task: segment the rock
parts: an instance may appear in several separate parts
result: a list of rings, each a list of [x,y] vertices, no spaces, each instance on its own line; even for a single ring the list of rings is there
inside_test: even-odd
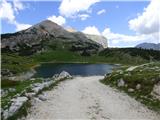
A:
[[[59,79],[72,78],[72,77],[68,72],[64,71],[63,71],[59,74],[58,79]]]
[[[160,81],[158,84],[154,85],[153,90],[151,94],[156,97],[156,98],[160,100]]]
[[[52,79],[48,78],[46,78],[42,81],[47,82],[51,80]]]
[[[37,94],[39,92],[45,88],[47,88],[53,84],[55,82],[53,81],[47,81],[49,82],[37,83],[33,84],[33,86],[32,91]]]
[[[42,102],[39,98],[35,97],[34,97],[32,101],[33,105],[35,103]]]
[[[138,90],[141,88],[141,84],[137,84],[136,87],[137,91]]]
[[[122,79],[118,80],[118,82],[117,86],[119,87],[123,87],[125,84],[124,80],[121,78]]]
[[[6,111],[3,111],[3,116],[4,120],[6,120],[9,116],[8,110],[4,110]]]
[[[8,94],[8,90],[1,89],[1,96],[3,97],[7,95]]]
[[[18,97],[11,100],[12,101],[11,105],[8,110],[5,110],[3,114],[4,119],[6,119],[12,116],[22,107],[25,102],[27,102],[28,98],[26,97]]]
[[[13,73],[8,69],[1,69],[1,75],[4,76],[9,76],[7,77],[12,76],[13,76]]]
[[[34,82],[33,87],[37,87],[41,86],[42,83],[35,83]]]
[[[46,101],[47,99],[45,95],[39,95],[38,98],[42,101]]]
[[[34,78],[29,79],[33,81],[37,79]]]
[[[129,87],[128,92],[134,92],[134,89],[130,88]]]
[[[9,90],[8,88],[9,92],[15,92],[17,90],[14,88],[9,88]]]
[[[52,77],[53,79],[58,78],[59,74],[54,74]]]
[[[138,67],[139,66],[132,66],[127,69],[125,70],[128,71],[132,71]]]
[[[29,98],[29,99],[33,98],[36,94],[37,93],[31,92],[29,93],[25,93],[25,96]]]

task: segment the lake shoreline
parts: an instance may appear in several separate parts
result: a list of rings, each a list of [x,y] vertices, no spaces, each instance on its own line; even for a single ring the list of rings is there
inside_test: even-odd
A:
[[[71,75],[76,76],[87,76],[100,75],[104,75],[108,73],[111,73],[113,69],[117,67],[119,65],[112,64],[96,63],[81,63],[77,62],[75,63],[67,62],[69,63],[63,62],[64,63],[60,62],[56,62],[58,63],[52,62],[46,62],[42,63],[37,67],[35,67],[36,72],[37,72],[34,77],[50,77],[54,74],[58,74],[62,71],[66,71],[70,73]]]

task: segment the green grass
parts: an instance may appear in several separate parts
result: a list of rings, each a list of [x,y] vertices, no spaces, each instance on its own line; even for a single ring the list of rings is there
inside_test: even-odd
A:
[[[27,71],[33,66],[36,64],[32,58],[28,56],[29,57],[25,56],[20,56],[14,53],[3,53],[1,54],[2,62],[2,69],[9,69],[12,73],[17,74],[19,74],[23,72]]]
[[[148,61],[143,59],[139,57],[134,57],[128,56],[127,58],[127,55],[120,55],[120,57],[114,56],[104,56],[96,54],[94,54],[90,56],[82,56],[79,54],[74,52],[63,50],[51,50],[49,51],[33,55],[32,59],[33,58],[36,62],[79,62],[96,63],[105,63],[122,64],[139,64],[148,62]],[[136,61],[138,62],[135,62]]]
[[[37,83],[42,82],[41,79],[35,79],[37,80],[32,81],[34,80],[19,81],[4,80],[1,81],[1,88],[5,90],[8,90],[9,88],[13,88],[17,91],[12,92],[8,92],[8,94],[6,96],[2,97],[1,98],[1,107],[3,108],[7,106],[9,106],[11,101],[10,101],[16,94],[20,94],[25,90],[29,89],[30,85],[34,83]]]
[[[65,48],[64,49],[55,47],[57,48],[55,50],[50,48],[50,49],[41,53],[36,53],[32,55],[28,56],[25,56],[19,55],[15,53],[2,53],[2,69],[9,69],[12,73],[16,75],[29,70],[29,69],[35,65],[39,64],[43,62],[64,62],[62,63],[68,62],[72,63],[72,62],[99,63],[108,63],[115,64],[134,65],[141,64],[149,62],[149,58],[145,56],[150,55],[154,57],[154,59],[160,60],[158,56],[160,52],[154,51],[139,50],[141,51],[140,53],[142,54],[138,55],[138,53],[139,49],[121,49],[106,49],[97,54],[93,54],[90,56],[81,56],[80,53],[70,51]],[[143,56],[142,52],[146,54]],[[137,51],[137,56],[136,54]]]
[[[133,97],[149,107],[150,108],[159,112],[160,112],[160,101],[153,96],[152,95],[151,93],[155,84],[158,84],[156,83],[160,82],[160,62],[156,62],[158,63],[153,63],[137,67],[137,68],[132,71],[127,71],[125,70],[129,67],[126,66],[113,71],[110,75],[107,75],[104,80],[100,81],[103,83],[124,91]],[[119,87],[117,86],[118,82],[119,79],[123,79],[125,83],[125,86]],[[137,84],[140,84],[141,86],[141,88],[140,89],[136,89]],[[128,92],[128,89],[130,88],[134,89],[134,92]]]

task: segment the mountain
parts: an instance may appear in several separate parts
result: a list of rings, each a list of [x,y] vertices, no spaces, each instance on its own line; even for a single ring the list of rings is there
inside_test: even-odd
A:
[[[100,35],[99,35],[85,34],[86,37],[91,40],[95,41],[95,42],[100,44],[105,48],[109,47],[108,46],[107,40],[104,36]],[[78,31],[76,30],[75,29],[71,27],[68,27],[65,29],[69,32],[75,33]]]
[[[32,54],[36,52],[40,52],[49,49],[64,49],[72,51],[75,51],[81,54],[88,52],[90,54],[95,53],[103,49],[103,46],[100,44],[92,40],[87,38],[84,33],[78,32],[69,32],[62,27],[55,23],[48,20],[45,20],[25,30],[14,33],[4,34],[1,35],[1,44],[2,52],[8,51],[17,52],[21,54],[28,54],[26,55]]]
[[[140,43],[142,44],[138,44],[138,45],[134,47],[138,48],[147,49],[160,50],[160,43],[157,44],[153,43]]]
[[[104,36],[98,35],[94,35],[86,34],[86,36],[87,38],[92,40],[100,44],[105,48],[109,47],[108,46],[107,40]]]

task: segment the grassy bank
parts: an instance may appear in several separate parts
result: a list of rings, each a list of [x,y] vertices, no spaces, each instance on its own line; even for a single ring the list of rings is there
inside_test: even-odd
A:
[[[8,91],[8,94],[5,95],[1,97],[1,108],[5,109],[8,108],[9,104],[10,106],[11,99],[17,95],[17,94],[21,95],[19,94],[24,94],[22,93],[27,91],[25,90],[28,90],[31,84],[36,83],[40,83],[43,81],[40,79],[35,79],[37,80],[33,80],[19,81],[3,80],[1,82],[1,87],[4,91]]]
[[[154,86],[160,82],[160,62],[156,62],[158,63],[153,63],[136,66],[130,66],[132,67],[126,66],[124,66],[118,69],[114,70],[111,74],[107,75],[106,75],[105,79],[101,81],[103,83],[111,86],[112,87],[116,87],[116,88],[125,92],[136,99],[137,100],[146,105],[150,108],[159,112],[160,112],[160,100],[157,99],[152,93]]]
[[[32,55],[28,56],[25,56],[19,55],[15,53],[2,53],[2,70],[6,69],[10,70],[10,72],[16,75],[26,71],[30,69],[30,68],[39,64],[43,62],[61,62],[66,63],[64,62],[76,63],[74,62],[83,63],[106,63],[117,64],[134,65],[141,64],[149,62],[149,60],[145,59],[140,56],[131,56],[130,54],[122,53],[122,52],[119,54],[115,54],[115,52],[113,49],[113,55],[112,52],[101,52],[98,54],[93,54],[90,56],[83,56],[78,53],[65,50],[61,49],[63,50],[50,50],[40,53],[36,53]]]

